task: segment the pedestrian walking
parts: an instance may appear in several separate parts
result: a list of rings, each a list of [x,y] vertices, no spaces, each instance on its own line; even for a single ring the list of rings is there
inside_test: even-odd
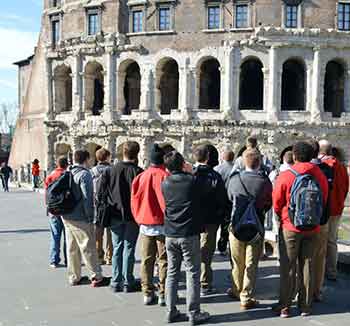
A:
[[[9,192],[9,181],[13,173],[12,168],[9,166],[8,166],[6,162],[3,162],[2,164],[1,162],[0,175],[4,192]]]
[[[39,188],[40,172],[40,167],[39,163],[40,163],[38,159],[34,159],[32,163],[31,173],[32,173],[33,190],[35,190]]]

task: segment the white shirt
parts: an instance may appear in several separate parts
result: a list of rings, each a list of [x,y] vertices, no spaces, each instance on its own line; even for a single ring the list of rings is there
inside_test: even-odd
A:
[[[140,233],[147,236],[157,236],[164,235],[164,226],[162,225],[140,225]]]

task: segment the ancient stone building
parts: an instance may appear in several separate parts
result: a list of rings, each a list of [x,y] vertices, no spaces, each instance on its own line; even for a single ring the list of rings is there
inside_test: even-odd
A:
[[[116,158],[120,153],[120,145],[128,139],[136,140],[142,145],[141,162],[147,159],[147,150],[152,142],[171,143],[188,157],[196,144],[209,142],[220,147],[231,144],[236,151],[240,149],[247,135],[254,133],[261,139],[263,152],[276,159],[282,150],[296,140],[314,136],[327,137],[350,154],[350,0],[88,0],[45,0],[40,38],[33,58],[20,64],[20,76],[23,80],[20,118],[17,127],[11,160],[11,164],[18,167],[37,156],[47,168],[52,167],[56,156],[85,146],[92,154],[98,146],[107,146]]]

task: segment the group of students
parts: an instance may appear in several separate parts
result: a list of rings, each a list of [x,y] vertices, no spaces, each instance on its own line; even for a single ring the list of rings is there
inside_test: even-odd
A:
[[[60,216],[51,215],[50,222],[53,238],[51,248],[51,265],[56,268],[60,261],[59,239],[64,229],[67,237],[67,255],[66,260],[69,282],[72,286],[82,284],[81,263],[83,258],[93,287],[110,285],[112,292],[129,292],[142,291],[144,305],[158,304],[167,307],[166,319],[169,324],[182,318],[176,306],[181,265],[183,261],[186,272],[187,315],[192,326],[209,320],[209,313],[200,310],[200,297],[214,294],[212,262],[216,248],[218,230],[221,225],[221,235],[218,244],[220,250],[224,252],[228,241],[232,271],[232,287],[226,292],[232,299],[240,301],[241,310],[254,309],[259,303],[254,296],[258,263],[263,251],[265,214],[273,207],[278,225],[280,272],[280,300],[272,309],[282,317],[289,317],[291,305],[297,293],[301,316],[311,314],[312,302],[323,300],[321,291],[325,273],[329,280],[336,280],[337,248],[337,231],[348,189],[348,177],[346,169],[338,159],[332,155],[332,145],[328,142],[311,140],[294,143],[292,151],[284,155],[285,163],[273,171],[270,160],[259,151],[256,137],[252,136],[247,139],[244,154],[234,161],[234,154],[230,149],[224,151],[220,165],[218,152],[213,145],[202,145],[195,148],[193,155],[196,163],[191,165],[170,145],[162,147],[155,143],[149,152],[150,166],[144,170],[138,166],[139,144],[130,140],[123,144],[123,160],[110,165],[110,152],[102,147],[96,154],[98,165],[89,170],[89,152],[80,149],[74,153],[74,164],[68,170],[68,160],[61,156],[57,162],[57,169],[44,181],[49,193],[51,185],[68,173],[73,180],[70,191],[77,201],[71,209]],[[138,240],[141,248],[140,282],[134,276],[135,250]],[[102,275],[101,262],[112,263],[112,277],[110,281]],[[111,234],[105,258],[103,254],[103,240],[104,228]],[[158,285],[153,284],[156,261],[158,270]]]

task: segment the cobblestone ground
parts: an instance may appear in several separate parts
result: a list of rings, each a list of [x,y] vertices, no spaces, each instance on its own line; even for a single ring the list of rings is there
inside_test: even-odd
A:
[[[87,285],[73,288],[68,286],[64,267],[53,271],[48,266],[49,229],[43,207],[43,195],[22,190],[10,192],[9,194],[0,193],[0,281],[0,326],[43,326],[47,325],[62,326],[103,326],[107,325],[118,326],[137,326],[164,325],[165,309],[157,306],[146,307],[142,305],[142,297],[140,293],[124,294],[113,294],[106,288],[93,289]],[[240,312],[239,303],[230,301],[224,293],[229,284],[229,262],[217,254],[214,264],[215,274],[215,285],[218,290],[218,294],[202,300],[202,308],[212,314],[212,318],[208,325],[282,325],[313,325],[348,326],[350,319],[350,281],[345,275],[334,285],[326,284],[325,293],[327,299],[325,303],[314,306],[314,315],[307,318],[296,317],[286,320],[282,320],[271,313],[269,306],[275,301],[279,285],[278,272],[275,261],[271,260],[260,262],[257,295],[262,304],[258,309],[247,312]],[[184,312],[184,283],[181,287],[179,308]],[[104,267],[105,276],[110,276],[110,267]],[[139,260],[136,267],[138,276]],[[180,323],[175,324],[181,326],[188,324]]]

